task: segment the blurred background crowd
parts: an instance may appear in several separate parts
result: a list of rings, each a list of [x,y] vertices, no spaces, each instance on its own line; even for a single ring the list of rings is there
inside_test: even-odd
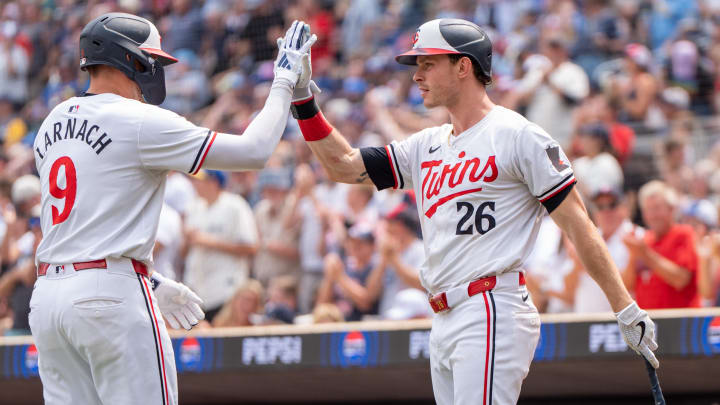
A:
[[[572,161],[583,197],[626,283],[642,308],[671,308],[719,305],[720,234],[717,229],[720,198],[720,148],[717,117],[720,107],[720,0],[336,0],[151,0],[81,1],[71,0],[1,0],[0,13],[0,333],[28,334],[27,312],[35,274],[33,253],[41,235],[37,215],[40,190],[30,146],[44,117],[58,102],[86,90],[89,76],[78,69],[78,37],[85,22],[107,11],[126,11],[154,20],[162,34],[163,48],[181,61],[166,69],[167,98],[163,105],[201,126],[240,135],[266,100],[273,74],[276,40],[293,19],[305,19],[319,38],[312,51],[314,79],[323,91],[318,97],[327,118],[356,146],[379,146],[449,120],[445,110],[425,110],[410,69],[395,62],[393,56],[409,48],[417,26],[430,19],[455,17],[474,21],[487,30],[494,44],[492,99],[538,123],[563,145]],[[430,307],[417,275],[425,259],[412,193],[330,183],[302,139],[294,119],[290,119],[283,139],[264,171],[242,173],[202,172],[197,176],[170,174],[154,254],[156,271],[186,283],[204,299],[207,316],[204,327],[430,317]],[[552,221],[544,219],[536,247],[525,266],[529,289],[538,308],[545,312],[590,312],[611,310],[601,291],[585,272],[572,247]]]

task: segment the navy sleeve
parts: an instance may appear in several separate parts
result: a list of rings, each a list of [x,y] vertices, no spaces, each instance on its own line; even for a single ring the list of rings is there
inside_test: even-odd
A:
[[[386,147],[365,147],[360,149],[361,155],[368,175],[375,185],[378,190],[381,190],[392,187],[396,187],[396,183],[388,155]]]

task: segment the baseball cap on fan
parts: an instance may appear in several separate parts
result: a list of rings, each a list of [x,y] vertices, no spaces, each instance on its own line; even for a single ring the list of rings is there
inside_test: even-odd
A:
[[[32,198],[41,194],[41,184],[39,179],[36,175],[27,174],[29,175],[24,175],[15,180],[11,189],[11,199],[14,204],[21,204],[32,199]]]
[[[625,48],[625,52],[626,56],[643,69],[648,70],[652,63],[652,55],[647,47],[641,44],[635,43],[630,43]]]
[[[488,36],[480,27],[473,23],[465,20],[448,18],[432,20],[421,25],[413,36],[413,48],[395,58],[398,63],[408,65],[417,65],[417,56],[451,54],[468,56],[481,67],[483,74],[489,78],[491,73],[492,44]]]

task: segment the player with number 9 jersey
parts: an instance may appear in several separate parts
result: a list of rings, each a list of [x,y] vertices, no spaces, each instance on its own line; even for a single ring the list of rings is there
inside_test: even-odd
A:
[[[70,98],[53,109],[40,128],[34,144],[35,158],[42,185],[42,210],[41,223],[44,235],[36,255],[38,262],[65,263],[111,257],[131,257],[144,262],[150,262],[164,191],[166,171],[174,170],[192,174],[202,167],[217,136],[215,132],[194,125],[173,112],[109,93]]]
[[[296,20],[278,43],[279,50],[268,100],[241,136],[221,133],[195,125],[175,113],[159,107],[165,97],[164,67],[178,60],[161,50],[159,31],[149,20],[125,13],[107,13],[90,21],[80,35],[80,66],[90,72],[90,87],[84,94],[59,103],[41,124],[33,145],[36,166],[42,183],[41,222],[43,237],[36,252],[37,279],[30,303],[29,323],[40,357],[39,368],[45,404],[178,404],[177,381],[173,349],[164,319],[174,328],[192,329],[204,315],[199,305],[203,301],[186,286],[151,271],[153,249],[169,170],[194,174],[203,168],[238,171],[262,168],[284,132],[294,89],[309,62],[309,49],[316,38],[309,35],[309,26]]]

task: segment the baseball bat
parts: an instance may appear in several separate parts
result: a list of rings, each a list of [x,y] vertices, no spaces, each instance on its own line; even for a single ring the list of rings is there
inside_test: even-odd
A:
[[[666,405],[666,404],[659,382],[655,368],[650,364],[648,360],[643,358],[650,382],[655,405]]]

